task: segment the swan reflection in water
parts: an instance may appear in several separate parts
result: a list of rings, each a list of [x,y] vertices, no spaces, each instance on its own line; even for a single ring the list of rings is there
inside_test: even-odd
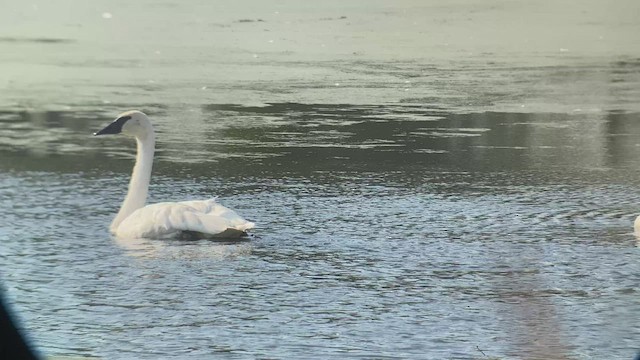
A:
[[[138,238],[128,239],[127,238],[115,237],[115,243],[124,250],[127,255],[139,258],[185,259],[224,259],[240,257],[251,255],[253,250],[253,246],[250,238],[217,240],[206,239],[189,241],[175,240],[165,240]]]

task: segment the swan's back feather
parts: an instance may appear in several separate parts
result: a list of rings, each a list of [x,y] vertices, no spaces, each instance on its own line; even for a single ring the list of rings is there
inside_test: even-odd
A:
[[[201,201],[166,202],[149,205],[135,211],[122,222],[115,231],[118,237],[131,238],[171,238],[180,237],[184,232],[200,234],[204,237],[233,237],[243,235],[245,231],[254,227],[253,223],[242,218],[234,211],[216,203],[214,199]]]

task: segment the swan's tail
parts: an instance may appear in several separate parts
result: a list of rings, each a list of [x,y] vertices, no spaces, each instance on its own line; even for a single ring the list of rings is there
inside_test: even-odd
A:
[[[183,231],[188,231],[200,233],[208,237],[236,237],[244,235],[246,231],[255,227],[254,223],[246,220],[237,214],[236,212],[221,205],[210,202],[208,208],[205,212],[195,211],[184,211],[181,213],[182,217],[175,225]]]

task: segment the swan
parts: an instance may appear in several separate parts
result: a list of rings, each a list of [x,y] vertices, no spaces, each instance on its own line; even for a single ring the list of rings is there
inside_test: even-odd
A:
[[[216,203],[215,199],[177,202],[163,202],[145,206],[147,198],[152,169],[155,147],[155,133],[151,122],[145,113],[136,110],[132,110],[120,114],[114,121],[98,132],[94,133],[94,136],[114,134],[122,134],[135,137],[137,144],[137,154],[127,193],[119,211],[110,225],[110,231],[118,238],[140,239],[145,238],[152,239],[185,238],[238,237],[246,235],[246,231],[254,227],[254,223],[247,221],[234,211]]]

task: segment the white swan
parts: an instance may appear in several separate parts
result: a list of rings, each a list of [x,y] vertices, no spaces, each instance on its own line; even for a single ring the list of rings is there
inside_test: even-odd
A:
[[[118,238],[148,238],[152,239],[167,238],[197,237],[201,238],[218,237],[235,237],[246,235],[245,231],[254,227],[254,223],[248,221],[239,216],[236,212],[216,203],[214,199],[198,201],[170,202],[159,203],[145,206],[151,174],[155,147],[155,133],[148,117],[140,111],[128,111],[119,115],[116,120],[93,135],[123,134],[135,137],[137,144],[137,155],[127,194],[117,215],[111,224],[110,229]]]

